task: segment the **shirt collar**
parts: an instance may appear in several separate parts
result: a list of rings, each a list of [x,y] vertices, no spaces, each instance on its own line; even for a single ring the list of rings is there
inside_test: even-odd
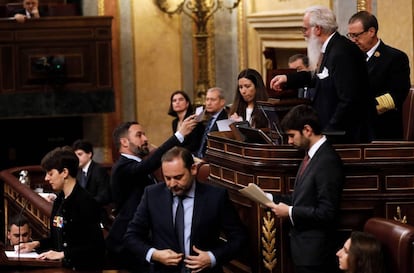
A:
[[[378,41],[370,50],[366,52],[367,56],[367,59],[366,60],[368,61],[377,49],[381,41],[379,38]]]
[[[333,34],[334,36],[336,32],[335,32],[331,34],[323,44],[321,49],[321,53],[325,53],[326,51],[327,46],[329,42],[333,36]]]
[[[121,153],[121,155],[130,159],[134,160],[138,162],[140,162],[143,160],[137,156],[129,154],[123,153]]]
[[[92,160],[89,160],[88,162],[82,169],[83,172],[87,173],[90,166]]]
[[[323,135],[321,139],[320,139],[313,145],[312,146],[308,151],[308,154],[310,158],[312,158],[320,147],[327,139],[325,135]]]

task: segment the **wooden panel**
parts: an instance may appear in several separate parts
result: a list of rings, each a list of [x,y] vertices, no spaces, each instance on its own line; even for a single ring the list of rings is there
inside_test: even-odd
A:
[[[115,103],[112,76],[112,17],[106,16],[68,16],[66,17],[44,17],[21,24],[17,24],[11,19],[0,19],[0,58],[1,62],[0,81],[0,118],[66,115],[100,113],[113,112]],[[11,105],[19,105],[18,109]],[[57,102],[64,100],[64,104]],[[54,63],[59,62],[59,67]]]
[[[346,179],[342,196],[336,244],[340,247],[352,230],[362,230],[365,222],[370,218],[374,216],[405,219],[408,224],[414,224],[414,142],[382,142],[368,144],[334,145],[344,163]],[[293,193],[295,176],[304,153],[286,145],[277,146],[242,143],[218,132],[210,134],[209,141],[209,147],[206,154],[211,167],[210,183],[228,188],[237,196],[237,190],[245,186],[250,182],[258,184],[265,192],[276,192],[284,194]],[[293,273],[292,264],[289,253],[289,222],[274,218],[273,214],[268,215],[267,211],[240,195],[243,201],[236,204],[250,235],[250,250],[251,272]],[[277,261],[270,269],[265,266],[264,247],[264,230],[270,227],[265,224],[273,223],[274,237],[269,239],[275,239],[275,250]],[[236,272],[246,272],[245,268],[233,263],[230,269]],[[247,261],[243,256],[237,260],[241,265],[245,265]],[[224,171],[226,175],[220,176],[218,170]],[[241,200],[235,197],[234,200]]]

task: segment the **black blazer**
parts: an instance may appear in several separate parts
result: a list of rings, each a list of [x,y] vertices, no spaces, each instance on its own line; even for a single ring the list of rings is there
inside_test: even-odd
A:
[[[313,106],[318,113],[320,121],[325,131],[345,131],[345,136],[341,139],[337,139],[338,142],[349,143],[356,143],[369,142],[372,137],[372,122],[373,94],[369,91],[368,74],[364,54],[353,42],[336,32],[332,37],[328,44],[321,64],[319,73],[325,71],[325,75],[316,75],[312,78],[310,72],[301,72],[288,74],[287,88],[291,87],[296,88],[306,85],[311,87],[315,87],[315,92],[313,102]]]
[[[113,164],[110,184],[111,188],[112,199],[116,207],[116,217],[106,239],[108,249],[116,253],[121,253],[124,248],[123,237],[125,233],[128,223],[132,218],[135,211],[141,199],[145,187],[154,183],[149,176],[151,174],[161,166],[161,157],[166,151],[175,146],[180,144],[179,140],[174,136],[172,136],[146,158],[139,162],[121,155],[117,161]]]
[[[26,14],[26,9],[22,8],[18,9],[16,9],[11,12],[9,16],[12,17],[17,14],[27,15]],[[39,12],[39,16],[41,17],[46,16],[48,15],[46,11],[41,7],[38,7]]]
[[[64,266],[72,268],[102,268],[105,251],[105,247],[103,235],[100,225],[100,207],[93,197],[84,189],[80,185],[76,184],[71,194],[65,200],[63,192],[60,192],[53,204],[50,220],[50,234],[48,238],[40,240],[40,248],[36,251],[41,252],[49,250],[64,251],[65,257],[63,261]],[[53,220],[61,208],[63,219],[63,228],[57,227]]]
[[[102,166],[98,163],[92,160],[90,165],[88,169],[86,180],[86,185],[85,189],[91,194],[100,205],[104,205],[108,204],[111,200],[110,195],[110,177],[107,170]],[[79,169],[77,176],[77,181],[81,181],[82,177],[82,169]]]
[[[381,41],[377,49],[367,62],[369,77],[370,88],[376,97],[388,93],[390,94],[394,101],[396,109],[388,111],[378,116],[376,109],[374,109],[375,114],[374,125],[374,139],[388,139],[401,140],[403,137],[403,130],[402,107],[411,85],[410,80],[410,70],[408,56],[403,52],[387,45]]]
[[[190,239],[190,249],[194,246],[200,249],[212,251],[216,259],[217,266],[213,268],[204,270],[201,272],[222,272],[222,265],[235,258],[244,248],[247,241],[247,233],[229,197],[226,189],[196,182],[192,223]],[[145,260],[146,254],[151,247],[158,249],[172,249],[179,253],[179,248],[174,229],[172,207],[173,198],[171,193],[164,182],[146,188],[141,202],[137,209],[133,218],[128,227],[125,237],[125,241],[127,246],[138,259]],[[179,268],[175,267],[167,267],[159,263],[156,262],[152,263],[150,272],[158,273],[179,272]],[[220,238],[222,234],[227,239],[224,243]],[[147,238],[149,233],[151,233],[151,237]]]
[[[320,265],[326,262],[335,264],[336,258],[335,256],[336,250],[334,245],[340,201],[345,177],[342,162],[339,156],[329,143],[324,142],[309,162],[306,168],[301,176],[296,178],[293,195],[274,195],[274,199],[275,203],[282,202],[293,206],[292,212],[292,216],[294,224],[291,228],[290,237],[290,243],[292,258],[295,264],[301,266],[305,266]]]

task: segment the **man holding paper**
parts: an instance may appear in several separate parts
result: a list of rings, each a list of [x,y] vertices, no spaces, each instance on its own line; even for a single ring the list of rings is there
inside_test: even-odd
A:
[[[266,204],[278,217],[287,219],[291,222],[290,241],[291,254],[296,273],[330,273],[336,271],[335,244],[334,246],[336,226],[344,180],[343,164],[339,156],[321,132],[321,126],[315,111],[310,105],[298,105],[290,110],[280,124],[288,137],[288,143],[300,149],[305,150],[305,157],[296,176],[294,190],[291,195],[273,195],[273,201]]]
[[[224,90],[218,87],[214,87],[207,90],[205,102],[205,111],[209,117],[205,126],[203,137],[202,137],[199,148],[196,154],[197,158],[204,158],[207,147],[207,134],[214,131],[218,131],[217,121],[227,119],[228,115],[225,107],[226,99],[225,101]]]

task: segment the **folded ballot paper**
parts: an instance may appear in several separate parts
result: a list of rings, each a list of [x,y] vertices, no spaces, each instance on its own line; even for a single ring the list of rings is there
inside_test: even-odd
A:
[[[273,201],[268,198],[263,190],[255,184],[253,183],[249,183],[247,187],[244,188],[239,190],[240,193],[252,200],[258,203],[263,206],[268,207],[267,203],[273,203]]]

